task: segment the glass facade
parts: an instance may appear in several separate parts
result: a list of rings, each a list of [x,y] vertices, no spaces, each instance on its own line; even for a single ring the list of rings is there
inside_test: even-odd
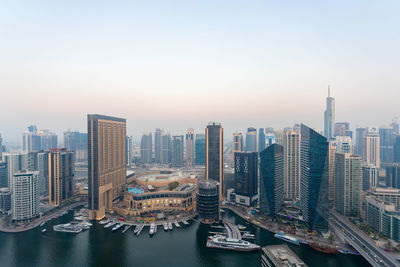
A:
[[[251,198],[257,195],[258,187],[258,152],[236,152],[234,156],[234,160],[235,164],[234,166],[235,174],[235,190],[236,194],[243,196],[249,197]]]
[[[200,221],[203,223],[211,223],[219,221],[219,184],[215,181],[211,180],[207,181],[203,180],[204,181],[199,181],[198,186],[198,191],[196,195],[197,211],[199,215]]]
[[[203,134],[196,134],[195,139],[195,165],[200,166],[204,166],[205,164],[205,157],[206,159],[205,150],[205,135]]]

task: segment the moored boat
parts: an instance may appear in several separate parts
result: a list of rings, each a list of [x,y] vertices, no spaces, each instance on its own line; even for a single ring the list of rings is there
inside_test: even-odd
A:
[[[112,229],[112,231],[115,231],[122,227],[124,224],[119,224],[115,225]]]
[[[79,233],[83,230],[82,229],[81,227],[77,225],[73,225],[69,223],[65,224],[63,224],[55,225],[53,226],[53,230],[59,232],[75,233]]]
[[[190,223],[188,221],[184,220],[183,223],[184,225],[188,225]]]
[[[174,224],[177,228],[181,227],[179,223],[178,222],[174,222]]]
[[[116,224],[116,222],[112,221],[109,222],[109,223],[104,226],[104,228],[108,228]]]
[[[168,225],[165,221],[163,224],[163,227],[166,232],[167,231],[169,230]]]
[[[140,225],[136,225],[135,229],[134,230],[134,234],[137,234],[138,233],[140,229]]]
[[[229,250],[240,251],[252,251],[259,250],[260,246],[257,245],[240,239],[227,238],[219,235],[214,235],[216,236],[212,236],[208,237],[207,243],[206,246],[210,248],[216,248]]]
[[[299,239],[296,238],[285,234],[282,232],[280,232],[276,234],[273,236],[284,241],[297,245],[301,244],[300,243]]]
[[[150,226],[149,234],[152,235],[155,233],[155,225],[153,222]]]
[[[168,226],[169,230],[172,230],[173,228],[171,221],[170,223],[169,221]]]
[[[328,254],[334,254],[338,253],[338,249],[336,247],[323,244],[319,244],[312,242],[307,244],[315,250],[319,251],[320,252]]]

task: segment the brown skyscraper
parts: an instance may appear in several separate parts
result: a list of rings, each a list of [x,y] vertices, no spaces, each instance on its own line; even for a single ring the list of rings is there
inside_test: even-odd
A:
[[[126,121],[125,119],[93,114],[88,114],[88,185],[89,189],[88,193],[89,219],[94,220],[101,220],[105,215],[106,210],[111,210],[112,206],[112,200],[119,196],[126,182],[126,144],[125,140],[126,136]]]
[[[210,122],[205,131],[206,137],[206,180],[216,180],[219,184],[219,198],[221,202],[223,195],[222,193],[223,191],[224,182],[223,184],[224,178],[224,171],[223,148],[223,129],[220,123]]]
[[[48,155],[49,163],[48,161],[49,177],[49,204],[57,206],[72,196],[74,187],[73,183],[74,171],[74,151],[68,151],[64,148],[53,148]]]

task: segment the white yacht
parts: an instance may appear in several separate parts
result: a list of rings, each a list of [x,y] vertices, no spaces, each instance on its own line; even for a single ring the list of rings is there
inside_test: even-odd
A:
[[[150,229],[149,234],[152,235],[155,233],[155,225],[153,222],[150,226]]]
[[[168,225],[165,221],[163,224],[163,227],[166,232],[167,231],[169,230]]]
[[[181,227],[179,223],[178,222],[174,222],[174,224],[177,228]]]
[[[171,221],[170,223],[169,221],[168,226],[169,230],[172,230],[173,228]]]
[[[124,224],[118,224],[112,228],[112,231],[115,231],[122,227]]]
[[[77,233],[79,233],[83,230],[82,229],[79,225],[73,225],[69,223],[65,224],[63,224],[55,225],[53,226],[53,230],[59,232]]]

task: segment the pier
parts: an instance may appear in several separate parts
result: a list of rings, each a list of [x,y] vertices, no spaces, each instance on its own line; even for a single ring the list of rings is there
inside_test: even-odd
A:
[[[140,228],[138,232],[137,231],[137,235],[139,235],[143,229],[144,227],[144,225],[140,225]]]
[[[125,225],[125,227],[122,232],[123,233],[124,233],[133,225]]]

